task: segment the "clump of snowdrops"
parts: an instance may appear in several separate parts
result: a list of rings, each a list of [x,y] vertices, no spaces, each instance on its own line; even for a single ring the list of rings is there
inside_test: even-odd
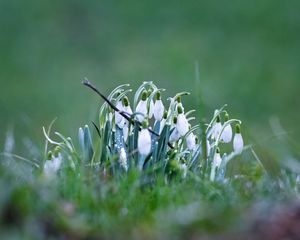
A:
[[[45,161],[43,171],[47,177],[55,176],[62,168],[67,166],[75,172],[82,168],[90,168],[105,175],[118,176],[134,170],[153,180],[158,175],[164,176],[167,181],[173,178],[186,178],[190,175],[208,179],[212,181],[223,181],[225,177],[226,164],[234,157],[242,153],[244,146],[241,130],[241,121],[237,119],[231,119],[224,107],[216,109],[209,123],[192,124],[195,120],[195,111],[183,105],[183,98],[190,93],[181,92],[172,97],[164,97],[164,89],[160,89],[152,82],[145,82],[135,91],[133,100],[127,96],[132,91],[127,84],[121,85],[114,89],[107,97],[88,81],[84,79],[83,84],[97,93],[104,101],[99,112],[98,124],[93,122],[95,130],[95,137],[91,135],[90,127],[87,125],[79,129],[79,140],[80,150],[76,149],[71,138],[67,138],[58,132],[54,132],[60,140],[56,141],[50,138],[50,127],[48,131],[43,128],[47,142],[45,151],[48,151],[48,144],[51,143],[51,149],[47,154],[48,160]],[[232,145],[225,148],[231,152],[225,152],[223,145]]]

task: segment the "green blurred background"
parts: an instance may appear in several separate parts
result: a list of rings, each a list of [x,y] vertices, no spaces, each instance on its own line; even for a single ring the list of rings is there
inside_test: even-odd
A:
[[[26,139],[42,145],[42,125],[48,125],[53,118],[58,117],[55,129],[67,135],[76,137],[78,127],[95,119],[99,104],[103,102],[93,93],[81,85],[81,80],[86,76],[106,94],[116,86],[123,83],[129,83],[134,87],[138,86],[142,81],[151,80],[161,87],[166,88],[168,97],[182,90],[195,92],[195,61],[199,61],[203,97],[209,117],[214,109],[228,103],[231,116],[241,118],[252,136],[267,138],[272,135],[269,122],[270,117],[277,116],[293,138],[299,136],[300,106],[300,0],[282,1],[273,0],[231,1],[95,1],[42,1],[0,0],[0,144],[4,142],[6,130],[12,128],[18,142],[26,145]],[[196,107],[194,94],[183,99],[187,109]]]

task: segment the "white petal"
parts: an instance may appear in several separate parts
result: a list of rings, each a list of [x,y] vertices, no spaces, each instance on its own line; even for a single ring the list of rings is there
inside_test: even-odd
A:
[[[220,153],[215,153],[213,161],[213,166],[215,167],[219,167],[221,165],[222,159],[220,155]]]
[[[236,153],[240,154],[242,152],[244,144],[243,141],[242,135],[240,133],[236,133],[233,140],[233,148]]]
[[[164,106],[161,100],[156,100],[154,105],[153,112],[155,120],[160,121],[162,120],[164,112]]]
[[[177,118],[177,122],[176,127],[180,135],[180,136],[184,136],[188,131],[189,127],[188,122],[184,114],[182,113],[180,114],[178,114]]]
[[[147,114],[147,102],[142,100],[140,100],[136,108],[136,113],[140,113],[136,115],[138,121],[141,122],[142,122]]]
[[[191,133],[187,136],[186,140],[188,149],[190,150],[194,150],[196,146],[196,138],[194,134],[192,133]]]
[[[138,141],[138,150],[141,155],[148,155],[150,153],[151,149],[151,137],[149,132],[148,129],[143,129],[139,132]]]
[[[120,163],[123,168],[127,171],[128,170],[127,159],[126,152],[124,148],[121,148],[119,157]]]
[[[225,143],[229,143],[232,139],[232,128],[230,124],[227,124],[222,133],[221,138]]]

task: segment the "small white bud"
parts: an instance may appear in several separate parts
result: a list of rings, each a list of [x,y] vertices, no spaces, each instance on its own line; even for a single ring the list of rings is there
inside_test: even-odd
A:
[[[149,132],[148,129],[143,129],[139,132],[138,141],[138,150],[141,155],[148,155],[150,153],[151,149],[151,137]]]

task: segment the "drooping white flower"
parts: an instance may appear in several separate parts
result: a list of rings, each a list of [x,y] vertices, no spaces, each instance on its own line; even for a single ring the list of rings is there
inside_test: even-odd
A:
[[[115,122],[118,126],[118,127],[122,129],[124,126],[125,120],[123,116],[118,112],[116,110],[115,115]],[[116,107],[120,110],[118,111],[123,111],[123,106],[122,101],[118,101],[116,104]]]
[[[181,107],[178,107],[178,113],[176,127],[180,135],[180,136],[184,136],[188,131],[189,129],[189,125],[185,115],[184,115],[183,111]]]
[[[235,129],[235,135],[233,141],[233,146],[234,152],[238,153],[239,155],[242,152],[244,144],[243,139],[241,133],[241,128],[239,124],[236,124]]]
[[[222,129],[222,126],[219,114],[216,119],[216,121],[213,127],[212,137],[213,139],[217,139],[217,138],[219,135]]]
[[[222,162],[222,159],[220,155],[220,151],[219,148],[217,148],[214,156],[211,168],[210,180],[213,181],[215,179],[216,169],[219,168]]]
[[[214,156],[213,161],[213,166],[215,167],[219,167],[221,165],[222,159],[220,155],[220,150],[219,152],[218,148]]]
[[[62,156],[59,152],[57,157],[52,157],[52,159],[51,160],[47,160],[44,165],[44,173],[46,177],[51,177],[56,174],[56,173],[59,169],[61,165],[62,161]]]
[[[126,152],[124,148],[121,148],[121,149],[119,153],[119,158],[120,164],[125,170],[126,171],[128,170],[127,159]]]
[[[148,155],[150,153],[151,149],[151,138],[149,130],[145,128],[144,128],[139,132],[138,141],[138,150],[141,155]]]
[[[192,133],[191,133],[187,136],[186,140],[188,149],[192,151],[195,150],[196,146],[196,136]]]
[[[221,138],[225,143],[229,143],[232,139],[232,128],[230,124],[229,124],[227,125],[226,125],[222,133]]]
[[[233,148],[236,153],[240,154],[242,152],[243,148],[244,145],[243,140],[241,133],[236,133],[233,140]]]
[[[160,121],[162,120],[164,113],[164,107],[163,103],[161,99],[160,92],[157,92],[156,96],[156,100],[153,108],[153,112],[155,120]]]
[[[147,115],[147,100],[146,102],[147,96],[147,92],[145,91],[143,91],[141,100],[139,102],[136,108],[136,113],[139,113],[136,116],[138,121],[140,122],[144,122],[143,121]]]

